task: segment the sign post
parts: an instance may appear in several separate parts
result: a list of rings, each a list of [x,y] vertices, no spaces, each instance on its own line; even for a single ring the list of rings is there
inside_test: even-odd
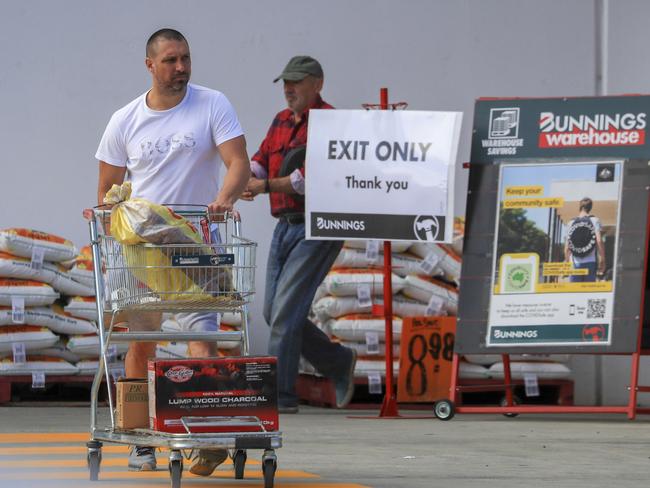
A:
[[[393,384],[393,331],[392,322],[393,318],[392,301],[392,248],[391,241],[387,240],[384,243],[383,290],[385,327],[385,332],[386,352],[385,356],[386,366],[386,389],[385,394],[380,411],[379,417],[395,417],[399,416],[395,391]],[[381,110],[388,110],[388,89],[384,87],[380,89],[380,106]]]

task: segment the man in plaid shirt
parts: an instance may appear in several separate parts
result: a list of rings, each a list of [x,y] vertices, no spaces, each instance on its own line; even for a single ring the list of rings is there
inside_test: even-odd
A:
[[[304,159],[309,113],[309,109],[333,109],[319,96],[323,85],[323,71],[318,61],[308,56],[294,56],[274,83],[281,79],[284,83],[284,93],[288,108],[276,115],[263,142],[251,161],[252,176],[242,198],[250,200],[262,193],[269,193],[272,215],[278,219],[273,236],[268,260],[264,306],[264,316],[271,329],[268,353],[278,357],[279,408],[281,413],[297,413],[298,401],[295,389],[300,356],[304,356],[320,373],[334,380],[337,408],[343,408],[348,404],[354,392],[354,369],[356,361],[356,352],[333,342],[307,317],[316,290],[338,255],[342,244],[338,241],[305,240],[304,210],[305,174]]]

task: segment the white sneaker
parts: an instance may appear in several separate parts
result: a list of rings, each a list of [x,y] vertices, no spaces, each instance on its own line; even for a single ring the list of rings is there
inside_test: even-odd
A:
[[[152,471],[156,470],[156,462],[155,451],[153,447],[143,446],[132,446],[129,457],[128,464],[129,470],[144,471]]]

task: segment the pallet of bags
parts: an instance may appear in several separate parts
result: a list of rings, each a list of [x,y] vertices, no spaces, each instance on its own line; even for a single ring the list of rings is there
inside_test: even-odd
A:
[[[403,294],[408,297],[426,305],[427,309],[426,315],[434,316],[447,315],[456,316],[458,309],[458,301],[459,293],[456,287],[439,279],[421,275],[409,275],[404,278]]]
[[[97,328],[94,322],[74,316],[66,312],[59,303],[55,303],[49,306],[31,307],[25,308],[22,317],[23,323],[36,326],[46,327],[56,334],[70,335],[83,334],[91,334],[96,333]],[[11,307],[0,307],[0,327],[11,325],[19,325],[15,320],[15,314]]]
[[[75,364],[79,375],[83,375],[94,376],[99,368],[99,356],[94,358],[86,358],[82,359]],[[111,373],[115,379],[126,376],[124,373],[125,369],[123,357],[118,357],[116,358],[110,358],[108,366]]]
[[[335,340],[357,351],[358,359],[355,375],[358,379],[379,375],[382,379],[385,375],[385,328],[383,290],[383,247],[379,241],[346,241],[332,268],[317,290],[311,309],[311,317],[317,325]],[[460,258],[456,250],[462,250],[462,222],[455,226],[454,247],[428,243],[393,242],[391,259],[393,273],[391,278],[393,322],[393,356],[396,360],[394,370],[397,376],[402,321],[402,317],[457,315],[458,293],[457,286],[460,276]],[[303,360],[300,370],[302,374],[313,374],[313,368]],[[475,367],[465,365],[462,369]]]
[[[72,353],[82,359],[97,359],[100,355],[100,343],[99,336],[96,332],[85,334],[78,334],[69,336],[67,343],[67,349]],[[109,352],[112,356],[117,357],[126,354],[128,347],[128,343],[115,343],[108,346],[112,348]],[[122,332],[128,329],[118,326],[114,326],[114,332]]]
[[[361,304],[356,296],[338,296],[326,295],[313,303],[312,307],[312,311],[317,318],[323,322],[346,315],[365,313],[372,313],[374,307],[379,307],[383,310],[384,299],[382,295],[376,295],[372,296],[370,304],[366,303]],[[401,317],[418,316],[427,315],[427,304],[407,297],[401,293],[398,293],[393,296],[392,304],[393,314]]]
[[[338,268],[333,268],[327,275],[323,282],[324,287],[323,291],[327,294],[335,296],[359,296],[359,289],[364,288],[368,290],[369,296],[376,295],[383,295],[383,274],[382,270],[370,269]],[[396,295],[404,286],[404,279],[393,273],[391,280],[392,293]]]
[[[417,256],[434,267],[436,271],[436,275],[444,277],[446,281],[458,285],[460,280],[461,264],[461,258],[456,253],[452,247],[447,245],[441,244],[421,242],[417,242],[412,245],[409,250],[413,255]]]
[[[325,324],[332,337],[344,345],[357,351],[358,357],[354,374],[356,379],[367,378],[381,371],[381,377],[385,376],[386,338],[384,317],[370,314],[352,314],[331,319]],[[394,372],[397,376],[402,321],[401,317],[393,316],[392,324],[393,328],[393,356],[395,360]]]
[[[57,263],[68,261],[76,257],[78,253],[73,243],[66,239],[49,233],[23,228],[10,228],[8,229],[0,230],[0,251],[14,255],[31,259],[36,255],[40,255],[41,262],[46,261]]]
[[[94,296],[90,297],[74,296],[68,298],[63,310],[71,316],[84,319],[90,321],[96,322],[98,318],[97,313],[97,308],[96,299]]]
[[[45,327],[30,325],[6,325],[0,327],[0,356],[9,356],[13,354],[15,348],[14,344],[21,344],[24,346],[22,350],[26,353],[53,346],[60,340],[59,336],[53,333],[49,328]]]
[[[567,379],[571,377],[571,370],[568,364],[570,360],[570,355],[564,354],[511,354],[510,359],[511,379],[518,380],[523,379],[525,375],[533,375],[540,379]],[[486,378],[500,379],[504,379],[504,367],[501,354],[473,354],[463,356],[464,361],[470,364],[485,367],[487,374]]]
[[[395,253],[391,255],[392,270],[397,275],[403,277],[409,274],[424,274],[430,276],[442,276],[442,271],[436,266],[431,264],[431,262],[409,252]],[[343,247],[340,252],[333,266],[337,268],[378,269],[382,269],[384,260],[383,252],[369,255],[368,252],[362,249]]]
[[[7,357],[0,359],[0,375],[5,376],[14,376],[31,375],[35,372],[43,373],[46,375],[75,375],[79,373],[77,366],[59,357],[37,354],[27,354],[25,361],[17,362],[11,357]]]
[[[91,296],[95,295],[93,280],[88,278],[88,271],[92,276],[92,261],[88,262],[87,257],[79,258],[74,245],[65,239],[38,231],[32,231],[24,229],[7,229],[0,232],[0,277],[37,281],[50,285],[53,289],[62,294],[72,296]],[[54,250],[44,247],[52,242],[48,238],[57,242]],[[18,235],[21,240],[16,240]]]

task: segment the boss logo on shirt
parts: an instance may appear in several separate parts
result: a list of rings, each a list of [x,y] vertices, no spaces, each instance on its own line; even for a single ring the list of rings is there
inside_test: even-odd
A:
[[[141,142],[142,157],[155,155],[153,153],[164,154],[183,148],[193,148],[196,144],[193,133],[178,133],[167,136],[163,136],[154,141],[148,139]]]

